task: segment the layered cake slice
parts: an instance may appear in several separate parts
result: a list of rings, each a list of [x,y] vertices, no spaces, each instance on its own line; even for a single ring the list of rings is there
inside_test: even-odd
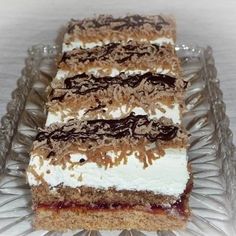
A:
[[[159,118],[163,116],[170,118],[176,123],[181,123],[181,112],[184,106],[183,99],[183,91],[187,84],[181,79],[162,74],[158,74],[150,72],[142,74],[127,75],[122,73],[114,77],[108,76],[99,77],[89,74],[84,73],[62,80],[56,85],[52,85],[53,88],[49,97],[48,108],[47,126],[55,122],[61,122],[65,123],[69,120],[74,118],[86,120],[99,119],[118,119],[126,116],[133,112],[136,114],[145,114],[152,118]]]
[[[60,231],[82,228],[92,230],[106,229],[111,230],[119,229],[156,230],[170,230],[184,228],[190,214],[188,200],[192,186],[187,158],[188,136],[182,124],[184,92],[187,84],[181,77],[181,70],[179,61],[172,44],[175,40],[175,24],[171,18],[162,16],[150,16],[144,17],[135,15],[121,18],[102,16],[97,18],[71,22],[64,40],[62,57],[58,64],[58,71],[52,82],[47,104],[48,115],[45,128],[40,130],[34,142],[27,173],[32,192],[36,228]]]
[[[115,120],[70,121],[66,124],[54,124],[39,132],[35,140],[28,171],[28,177],[32,190],[33,202],[36,213],[36,227],[51,230],[61,230],[81,228],[90,229],[119,229],[130,228],[146,230],[164,230],[182,228],[185,224],[189,216],[188,197],[191,186],[187,164],[186,152],[187,136],[184,129],[167,118],[151,119],[144,115],[138,115],[130,114],[127,118]]]
[[[124,45],[116,43],[111,43],[99,47],[99,46],[89,49],[74,49],[68,52],[64,52],[61,60],[59,64],[59,69],[56,76],[56,79],[61,79],[83,73],[93,74],[97,76],[116,76],[123,72],[126,74],[143,74],[147,72],[166,74],[172,75],[178,77],[180,76],[180,68],[179,61],[175,53],[173,46],[169,45],[163,45],[161,46],[148,43],[138,43],[131,41]]]
[[[176,38],[175,25],[175,21],[171,17],[158,15],[152,16],[148,16],[132,15],[120,18],[114,18],[111,16],[101,15],[96,18],[87,19],[81,20],[72,20],[69,24],[67,33],[65,34],[63,46],[63,51],[67,51],[71,50],[75,48],[90,48],[96,46],[101,46],[105,44],[114,43],[121,43],[125,44],[129,41],[144,42],[149,42],[160,45],[163,44],[174,44]]]

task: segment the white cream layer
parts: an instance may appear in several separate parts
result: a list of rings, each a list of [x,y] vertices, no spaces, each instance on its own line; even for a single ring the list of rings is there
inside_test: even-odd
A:
[[[105,45],[110,43],[111,41],[105,40],[104,42],[100,41],[89,43],[83,42],[79,40],[75,41],[71,41],[70,44],[67,44],[63,43],[62,52],[65,52],[70,51],[76,48],[84,48],[86,49],[93,48],[93,47]],[[158,38],[150,41],[146,39],[142,39],[139,41],[144,42],[149,42],[149,43],[158,45],[169,44],[174,45],[174,41],[172,38],[160,37]],[[120,43],[120,41],[116,40],[113,41],[113,43]],[[131,41],[134,39],[130,38],[126,41]],[[66,36],[65,37],[66,39]]]
[[[166,111],[164,112],[163,112],[158,109],[155,110],[155,114],[147,114],[142,107],[135,107],[135,108],[131,110],[127,110],[127,107],[124,105],[119,108],[113,110],[106,115],[108,115],[112,117],[112,119],[120,119],[120,118],[128,115],[132,112],[135,112],[136,115],[148,115],[149,119],[153,119],[154,118],[158,119],[164,116],[173,120],[174,123],[180,123],[180,109],[179,104],[175,103],[172,107],[169,107],[165,105],[161,104],[158,105]],[[74,116],[67,115],[69,111],[65,110],[62,112],[55,112],[57,113],[49,112],[48,114],[46,122],[46,126],[48,126],[53,123],[58,122],[66,123],[68,120],[76,118],[79,119],[83,118],[83,120],[90,119],[90,118],[89,114],[86,114],[86,110],[84,109],[80,109],[76,117]],[[96,118],[98,119],[102,119],[107,118],[103,115],[107,113],[100,112]],[[107,110],[105,107],[103,110]]]
[[[71,168],[69,162],[64,169],[61,165],[51,165],[48,160],[44,160],[42,165],[38,156],[31,156],[30,163],[29,165],[34,168],[37,174],[42,176],[43,178],[50,186],[55,187],[60,184],[74,188],[82,186],[88,186],[96,188],[102,188],[106,189],[110,187],[114,187],[118,190],[125,190],[152,191],[157,194],[171,195],[177,197],[184,192],[189,177],[189,173],[187,167],[187,155],[185,149],[167,149],[165,155],[159,159],[153,161],[153,164],[144,169],[142,164],[133,154],[129,155],[127,164],[122,164],[106,169],[103,167],[98,167],[96,163],[89,162],[82,165],[76,164]],[[41,180],[36,178],[31,172],[28,172],[28,181],[31,186],[36,186],[41,184]],[[82,158],[86,160],[86,155],[75,154],[71,157],[72,161],[77,162]]]
[[[111,72],[108,76],[112,76],[113,77],[118,75],[123,72],[127,75],[144,74],[148,72],[148,70],[131,70],[123,71],[118,70],[115,68],[113,68]],[[67,77],[71,76],[69,71],[65,70],[59,69],[56,74],[55,79],[59,79],[58,80],[67,78]],[[164,74],[169,74],[175,76],[175,75],[172,71],[164,69],[160,67],[156,69],[155,73]],[[100,76],[102,75],[98,72],[101,71],[101,68],[93,68],[86,72],[87,73],[92,74],[96,76]],[[84,73],[84,71],[77,71],[76,74]]]

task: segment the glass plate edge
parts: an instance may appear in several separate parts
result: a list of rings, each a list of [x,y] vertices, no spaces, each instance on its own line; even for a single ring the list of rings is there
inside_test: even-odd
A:
[[[217,77],[217,71],[215,65],[212,48],[209,45],[203,52],[205,60],[204,59],[205,64],[204,67],[206,76],[208,77],[207,82],[208,89],[210,93],[210,98],[216,123],[216,130],[219,141],[220,139],[219,146],[220,155],[223,159],[222,172],[226,185],[226,191],[230,199],[228,200],[231,202],[232,210],[232,215],[234,224],[233,227],[236,233],[236,211],[235,213],[236,207],[236,165],[235,146],[233,143],[233,134],[229,126],[230,123],[229,118],[226,113],[226,105],[223,100],[223,93],[220,87],[220,81]]]
[[[5,165],[8,152],[11,147],[12,140],[16,131],[19,119],[21,114],[24,109],[25,103],[32,86],[34,79],[35,75],[33,70],[37,65],[44,54],[47,55],[57,55],[59,50],[59,46],[41,45],[33,45],[28,51],[28,55],[25,61],[25,65],[22,70],[21,75],[17,81],[17,86],[11,94],[11,99],[8,103],[6,107],[6,113],[2,116],[0,124],[0,176],[4,171]]]

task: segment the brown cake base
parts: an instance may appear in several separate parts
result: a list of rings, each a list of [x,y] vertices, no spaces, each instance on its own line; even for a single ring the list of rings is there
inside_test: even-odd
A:
[[[189,209],[187,208],[184,215],[175,214],[174,210],[169,212],[164,210],[159,209],[150,211],[151,212],[146,211],[146,212],[134,209],[97,210],[90,210],[83,208],[73,208],[53,209],[42,207],[36,209],[36,216],[34,224],[36,229],[52,230],[61,231],[65,231],[69,229],[73,230],[77,229],[98,230],[111,230],[132,229],[150,231],[166,230],[170,230],[181,229],[185,227],[189,214]]]
[[[190,215],[188,203],[190,191],[193,184],[189,184],[185,192],[177,202],[168,207],[157,205],[137,205],[133,206],[126,204],[97,204],[81,205],[78,203],[62,202],[55,204],[40,204],[35,207],[35,218],[34,225],[36,229],[52,230],[57,231],[63,231],[79,229],[96,230],[111,230],[132,229],[149,231],[170,230],[180,229],[184,228]]]
[[[97,197],[93,196],[91,189],[86,188],[78,189],[73,191],[69,188],[65,188],[58,192],[54,196],[42,186],[36,187],[32,189],[33,200],[35,213],[34,226],[37,229],[51,230],[58,231],[63,231],[79,229],[96,230],[115,230],[132,229],[150,231],[173,230],[184,228],[190,215],[189,204],[189,196],[193,186],[192,179],[190,179],[183,194],[181,195],[180,199],[171,204],[163,204],[168,200],[174,200],[156,195],[156,200],[152,203],[154,196],[148,193],[144,194],[139,192],[139,196],[134,192],[123,192],[123,202],[120,192],[113,191],[95,192]],[[159,201],[163,201],[161,205],[158,204]],[[143,199],[143,203],[141,205],[141,199]],[[145,202],[149,199],[149,203]],[[133,200],[131,196],[133,194]]]

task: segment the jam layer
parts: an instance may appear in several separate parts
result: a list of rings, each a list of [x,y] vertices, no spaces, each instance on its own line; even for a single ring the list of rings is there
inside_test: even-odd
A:
[[[146,211],[155,214],[161,214],[167,211],[168,212],[173,211],[181,216],[186,217],[189,215],[189,211],[188,204],[189,196],[193,186],[192,180],[190,180],[184,192],[181,196],[175,203],[171,204],[168,206],[154,204],[144,205],[146,206],[138,205],[123,204],[117,203],[110,204],[103,202],[102,204],[101,202],[93,203],[85,205],[78,202],[68,201],[65,202],[61,201],[50,204],[46,204],[41,203],[36,206],[37,210],[39,208],[44,208],[51,209],[56,211],[62,209],[78,210],[78,209],[82,210],[93,211],[105,211],[128,210],[137,210]]]

